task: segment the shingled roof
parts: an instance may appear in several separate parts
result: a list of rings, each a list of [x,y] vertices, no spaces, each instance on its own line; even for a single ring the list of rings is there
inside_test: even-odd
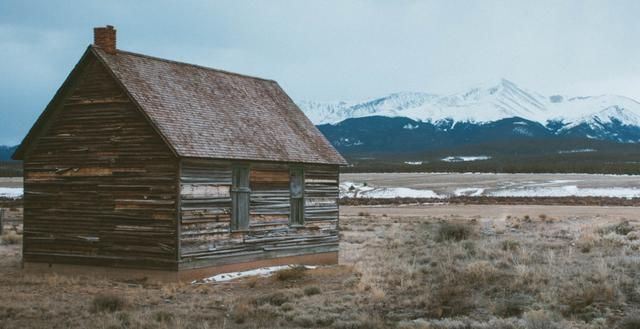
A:
[[[195,65],[177,62],[119,50],[112,55],[97,47],[90,46],[90,50],[109,68],[179,156],[188,157],[237,159],[332,164],[342,165],[347,163],[275,81],[242,75]]]
[[[183,157],[273,161],[345,165],[346,161],[332,146],[275,81],[264,79],[118,50],[107,52],[93,45],[88,48],[81,62],[90,54],[94,55],[108,68],[178,156]],[[13,157],[22,158],[25,143],[35,131],[33,127]],[[43,121],[44,113],[38,121]]]

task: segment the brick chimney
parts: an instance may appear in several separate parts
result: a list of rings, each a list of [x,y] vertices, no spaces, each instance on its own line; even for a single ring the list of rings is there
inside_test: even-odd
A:
[[[105,27],[94,27],[94,45],[101,48],[106,52],[110,54],[116,54],[116,31],[112,25],[108,25]]]

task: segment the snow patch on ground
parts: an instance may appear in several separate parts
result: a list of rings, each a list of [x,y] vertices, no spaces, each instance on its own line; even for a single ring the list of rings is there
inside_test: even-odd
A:
[[[22,197],[23,193],[23,188],[0,188],[0,197],[7,198],[18,198]]]
[[[445,192],[428,189],[417,189],[402,187],[371,186],[365,183],[343,182],[340,186],[340,197],[361,198],[394,198],[398,197],[415,198],[430,198],[445,199],[451,197],[480,197],[484,196],[493,197],[605,197],[628,198],[640,198],[640,188],[630,187],[582,187],[568,184],[578,182],[580,180],[563,180],[559,179],[545,182],[520,182],[524,185],[516,185],[516,183],[500,184],[494,187],[480,187],[474,186],[466,187],[462,186],[452,191]]]
[[[552,180],[548,182],[552,184],[561,184],[572,183],[579,182],[579,180]]]
[[[406,161],[403,163],[410,165],[422,165],[423,163],[423,161]]]
[[[441,159],[441,161],[448,162],[462,162],[475,161],[488,160],[492,157],[483,155],[478,155],[480,156],[449,156]]]
[[[283,270],[290,269],[297,266],[291,265],[285,265],[279,266],[265,267],[246,271],[236,272],[223,273],[197,281],[193,281],[192,283],[207,283],[224,282],[241,278],[255,276],[259,276],[266,277],[270,276],[276,272]],[[303,266],[308,269],[313,269],[317,268],[317,266]]]
[[[565,150],[560,150],[556,152],[559,154],[568,154],[579,153],[583,153],[596,152],[596,149],[586,148],[584,149]]]
[[[344,182],[340,184],[340,197],[365,198],[394,198],[398,197],[415,198],[443,198],[447,197],[438,194],[431,190],[421,189],[416,189],[401,187],[375,187],[367,185],[363,183]]]
[[[492,192],[488,195],[499,197],[568,197],[572,196],[581,197],[606,197],[629,198],[635,198],[640,197],[640,189],[634,188],[610,187],[612,188],[580,188],[574,185],[568,185],[564,186],[556,187],[532,188],[509,189]]]
[[[444,196],[439,195],[431,190],[422,190],[407,188],[399,187],[394,188],[383,188],[375,189],[365,194],[363,197],[376,198],[393,198],[397,197],[416,198],[444,198]]]

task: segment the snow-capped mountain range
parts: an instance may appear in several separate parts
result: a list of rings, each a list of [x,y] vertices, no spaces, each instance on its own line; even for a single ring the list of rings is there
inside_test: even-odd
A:
[[[496,82],[475,86],[463,92],[447,95],[441,95],[418,92],[409,92],[395,93],[379,98],[357,102],[343,102],[325,103],[310,101],[299,101],[298,105],[316,125],[327,124],[335,124],[347,119],[375,116],[392,117],[404,117],[420,122],[426,122],[436,125],[440,122],[456,123],[461,122],[483,124],[514,117],[521,118],[547,126],[551,123],[561,126],[560,130],[567,130],[584,124],[593,129],[598,129],[601,125],[614,123],[624,126],[640,126],[640,103],[628,97],[613,95],[574,97],[559,95],[546,96],[521,87],[506,79],[502,79]]]

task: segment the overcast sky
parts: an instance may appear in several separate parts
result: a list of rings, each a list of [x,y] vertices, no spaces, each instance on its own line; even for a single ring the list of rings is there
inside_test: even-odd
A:
[[[592,95],[597,94],[623,94],[640,100],[640,1],[566,1],[514,0],[494,1],[347,1],[116,1],[51,1],[1,0],[0,10],[0,144],[18,144],[92,40],[92,27],[114,24],[118,32],[118,48],[277,80],[293,98],[325,101],[362,99],[399,91],[455,92],[468,86],[505,77],[524,87],[546,94]]]

